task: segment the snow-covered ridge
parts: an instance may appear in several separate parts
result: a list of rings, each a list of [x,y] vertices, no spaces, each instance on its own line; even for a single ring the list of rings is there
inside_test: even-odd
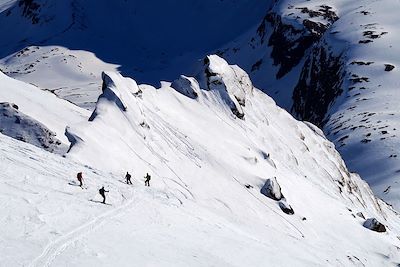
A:
[[[397,183],[399,158],[396,152],[398,147],[396,90],[397,70],[397,27],[398,21],[395,4],[390,0],[377,1],[367,0],[362,4],[342,0],[326,1],[321,0],[235,1],[192,0],[174,4],[155,1],[96,1],[95,8],[92,2],[83,0],[57,1],[52,0],[4,1],[0,5],[3,10],[0,15],[0,66],[7,75],[34,84],[82,107],[92,110],[101,91],[100,84],[102,71],[120,71],[140,81],[148,81],[155,85],[160,80],[171,80],[183,72],[187,78],[196,74],[191,67],[193,61],[212,51],[247,71],[256,86],[271,95],[278,104],[302,120],[307,120],[323,128],[330,140],[334,141],[351,169],[360,173],[380,197],[396,206],[398,195]],[[243,116],[242,105],[228,95],[223,101],[227,101],[238,117]],[[360,160],[353,155],[363,154]],[[180,82],[191,82],[183,78]],[[162,24],[155,18],[162,18]]]
[[[295,121],[287,112],[277,107],[271,98],[252,86],[247,90],[245,105],[241,106],[244,116],[240,120],[225,97],[231,92],[240,92],[240,86],[235,88],[206,86],[190,77],[180,77],[178,91],[165,82],[159,89],[146,85],[137,86],[134,81],[115,73],[104,73],[103,93],[100,97],[90,121],[85,125],[73,126],[67,131],[77,139],[66,157],[118,174],[130,169],[138,178],[148,172],[152,175],[152,188],[163,191],[177,200],[183,210],[188,204],[204,208],[213,213],[232,218],[243,229],[257,229],[257,236],[270,235],[263,242],[272,242],[271,235],[293,235],[301,240],[296,250],[302,252],[295,258],[301,262],[311,260],[312,264],[332,263],[338,260],[342,264],[348,264],[353,261],[384,263],[370,252],[397,244],[398,217],[385,203],[376,199],[366,183],[362,181],[358,175],[350,173],[332,144],[314,126]],[[236,86],[233,69],[238,70],[216,56],[209,56],[205,66],[218,65],[218,81]],[[285,197],[280,203],[265,197],[260,192],[266,180],[275,176]],[[369,218],[373,217],[387,226],[388,231],[384,241],[361,225],[366,221],[362,217]],[[307,251],[318,245],[319,259],[309,259]],[[337,255],[346,255],[353,249],[359,250],[349,257],[331,256],[328,247],[333,247]],[[288,208],[293,209],[294,215],[285,215],[282,211]],[[271,230],[266,233],[262,226],[267,220]],[[370,242],[357,242],[364,234]],[[196,76],[204,77],[204,69]],[[278,259],[271,255],[273,263]],[[193,87],[197,94],[193,98]],[[246,218],[246,223],[238,218]]]
[[[392,25],[398,25],[397,3],[389,0],[357,2],[337,0],[330,1],[280,0],[276,1],[190,0],[174,5],[167,1],[94,1],[80,0],[63,1],[45,0],[0,0],[0,68],[12,77],[33,83],[39,87],[16,81],[0,73],[0,127],[4,134],[0,134],[0,212],[5,215],[0,220],[0,266],[59,266],[65,264],[77,266],[123,266],[129,264],[163,266],[256,266],[268,264],[274,266],[383,266],[399,264],[399,216],[391,207],[375,197],[367,184],[351,171],[359,170],[378,194],[396,205],[398,200],[398,98],[397,30]],[[258,90],[259,85],[285,109],[320,126],[341,151],[350,167],[349,171],[333,145],[314,124],[296,121],[270,98]],[[44,148],[52,143],[72,144],[64,158],[9,138],[5,134]],[[191,71],[190,62],[246,30],[251,30],[217,51],[234,66],[216,55],[207,56],[195,71]],[[161,82],[159,87],[140,84],[115,72],[118,68],[138,80],[150,79],[153,85],[160,79],[182,76],[172,82]],[[103,185],[109,190],[107,201],[110,206],[98,206],[98,188]],[[85,186],[81,190],[73,180],[79,170],[84,172]],[[127,186],[122,180],[127,170],[134,176],[134,187]],[[147,172],[152,175],[151,188],[144,188],[142,178]],[[92,114],[54,95],[93,111]],[[145,8],[150,8],[151,16],[143,16]],[[258,18],[262,22],[249,29]],[[162,30],[173,24],[173,31]]]
[[[334,147],[315,125],[296,121],[270,98],[254,87],[246,74],[236,66],[229,65],[218,56],[209,56],[205,64],[201,61],[197,78],[182,76],[171,84],[163,82],[160,88],[144,85],[137,85],[135,81],[112,72],[103,73],[103,92],[92,115],[85,123],[68,123],[67,136],[72,143],[69,153],[62,157],[0,134],[0,186],[0,212],[8,215],[0,218],[0,234],[7,245],[0,248],[0,266],[59,266],[66,263],[78,266],[125,266],[134,262],[140,265],[173,266],[197,266],[212,265],[235,266],[258,266],[265,263],[265,254],[269,254],[267,262],[275,266],[300,265],[369,265],[380,266],[400,263],[398,234],[400,226],[398,215],[386,204],[375,198],[367,184],[358,175],[350,173]],[[43,110],[33,105],[24,109],[36,118],[51,118],[50,114],[63,109],[66,115],[73,114],[68,103],[34,87],[18,82],[22,94],[10,94],[23,108],[26,97],[31,97]],[[101,205],[98,190],[103,184],[108,190],[107,205]],[[232,99],[236,99],[245,115],[240,119],[232,108]],[[84,190],[74,181],[77,171],[83,171]],[[133,175],[133,186],[126,185],[122,179],[127,170]],[[144,187],[142,178],[148,172],[152,177],[149,188]],[[211,86],[207,86],[207,73],[211,75]],[[50,129],[55,127],[52,123],[47,123]]]
[[[259,1],[247,0],[237,1],[191,0],[183,2],[162,2],[158,0],[136,1],[116,0],[112,2],[105,0],[90,1],[84,0],[20,0],[11,5],[0,2],[0,7],[7,6],[0,14],[0,50],[1,66],[7,74],[50,90],[54,90],[56,94],[86,108],[91,108],[100,92],[92,83],[99,84],[101,69],[106,70],[121,71],[127,75],[139,77],[142,82],[153,83],[163,80],[170,80],[182,73],[181,66],[190,64],[195,60],[204,56],[207,51],[211,51],[245,31],[261,19],[265,10],[271,5],[271,1]],[[56,78],[46,81],[40,78],[49,72]],[[253,16],[242,16],[243,12]],[[109,51],[111,39],[113,48]],[[13,31],[8,31],[9,27],[13,27]],[[68,80],[68,84],[59,81]],[[28,47],[32,52],[25,51]]]

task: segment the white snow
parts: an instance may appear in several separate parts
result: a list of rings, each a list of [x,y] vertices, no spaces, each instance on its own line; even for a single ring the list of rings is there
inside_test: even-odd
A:
[[[48,129],[47,127],[28,116],[18,111],[18,107],[17,105],[5,102],[6,103],[0,103],[0,132],[5,135],[9,136],[18,140],[23,141],[44,149],[51,152],[56,152],[61,154],[66,152],[68,147],[62,144],[55,136],[56,134]]]
[[[21,112],[38,121],[45,125],[47,128],[56,133],[56,137],[65,144],[70,144],[64,134],[67,125],[81,122],[85,120],[89,117],[88,111],[78,107],[64,100],[57,98],[53,93],[45,92],[34,86],[13,79],[0,72],[0,102],[7,102],[16,104]]]
[[[264,93],[255,87],[245,71],[212,54],[196,68],[188,63],[221,46],[229,59],[249,70],[256,61],[262,59],[264,64],[252,76],[288,110],[292,104],[292,91],[304,63],[304,59],[280,80],[274,79],[278,66],[273,65],[267,30],[264,43],[256,44],[248,39],[273,1],[193,0],[178,4],[156,1],[96,1],[96,9],[91,1],[78,0],[70,1],[34,0],[43,6],[38,12],[39,22],[32,25],[30,16],[24,16],[16,1],[0,0],[0,68],[18,81],[0,72],[0,101],[18,105],[18,112],[6,103],[0,121],[0,158],[0,266],[397,266],[400,262],[400,215],[383,201],[376,198],[367,183],[348,169],[335,147],[318,128],[310,123],[297,121]],[[358,169],[379,194],[396,205],[398,201],[397,170],[397,96],[396,92],[398,68],[397,55],[397,2],[387,0],[358,2],[336,0],[329,2],[340,17],[322,39],[337,53],[346,52],[347,70],[370,79],[367,89],[356,88],[360,95],[349,89],[332,106],[329,115],[344,127],[338,135],[331,131],[338,125],[327,124],[324,130],[339,146],[344,135],[349,135],[344,146],[339,148],[353,171]],[[285,15],[284,21],[298,27],[307,16],[295,7],[316,7],[325,1],[283,0],[272,7]],[[48,132],[54,132],[64,147],[71,144],[69,153],[61,155],[43,150],[36,141]],[[275,177],[285,198],[277,202],[263,195],[261,191],[266,181]],[[388,33],[368,44],[360,45],[358,41],[369,27],[375,31]],[[183,71],[183,75],[172,83],[163,81],[155,86],[140,84],[119,74],[118,70],[155,85],[159,79],[170,79]],[[373,218],[385,225],[386,232],[378,233],[365,228],[366,218]],[[350,65],[354,60],[374,61],[370,66]],[[82,170],[85,186],[80,189],[75,177]],[[105,206],[98,191],[103,185],[108,192]],[[125,185],[124,176],[127,171],[132,174],[133,185]],[[15,140],[21,133],[27,134],[31,144]],[[145,173],[151,174],[150,188],[143,185]],[[16,116],[27,121],[16,127],[12,122]],[[391,72],[384,72],[384,65],[389,63],[396,66]],[[285,214],[280,208],[293,208],[294,215]],[[353,130],[355,118],[365,119]],[[367,144],[358,142],[367,137],[373,140]],[[366,25],[377,20],[379,25]]]
[[[337,265],[364,264],[379,265],[397,262],[397,251],[398,216],[385,204],[375,199],[369,188],[357,175],[349,173],[332,144],[305,124],[296,121],[285,111],[277,107],[271,99],[256,89],[246,98],[245,119],[241,120],[234,116],[219,92],[202,88],[196,100],[179,93],[165,83],[158,89],[148,86],[138,86],[143,94],[137,95],[138,88],[133,81],[114,73],[105,73],[104,93],[100,98],[91,121],[85,126],[70,127],[69,133],[74,136],[76,142],[67,157],[97,168],[110,171],[121,178],[127,169],[141,182],[134,187],[143,189],[143,177],[148,171],[152,176],[150,191],[165,192],[165,206],[159,207],[156,199],[142,207],[136,207],[120,216],[117,225],[111,224],[104,227],[100,233],[76,242],[55,259],[54,265],[66,261],[83,250],[88,253],[74,258],[74,265],[105,265],[113,263],[124,266],[128,260],[151,265],[196,265],[259,266],[265,263],[265,253],[269,255],[268,264],[283,266],[292,265]],[[286,215],[280,209],[278,203],[262,195],[260,190],[266,179],[277,176],[288,203],[295,211],[295,215]],[[386,234],[378,235],[361,226],[364,220],[354,214],[360,211],[383,220],[391,230]],[[378,251],[389,257],[389,261],[374,252]],[[193,222],[187,212],[198,217]],[[134,197],[143,198],[135,190]],[[125,236],[122,243],[118,236]],[[175,211],[171,214],[171,202]]]

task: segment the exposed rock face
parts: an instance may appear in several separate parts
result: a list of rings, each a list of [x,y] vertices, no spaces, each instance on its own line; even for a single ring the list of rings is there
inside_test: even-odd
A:
[[[343,70],[343,64],[341,55],[334,55],[329,49],[326,43],[322,42],[313,49],[312,53],[304,65],[299,81],[296,86],[293,93],[293,103],[292,112],[301,119],[309,121],[316,125],[321,127],[325,123],[324,119],[329,107],[339,95],[343,92],[342,85],[345,74]]]
[[[193,99],[197,99],[200,88],[198,82],[193,78],[182,75],[181,74],[180,78],[176,79],[171,85],[172,88],[184,95]]]
[[[366,220],[363,225],[364,227],[369,229],[373,231],[380,232],[386,232],[386,227],[381,223],[374,218],[370,218]]]
[[[220,93],[221,96],[231,109],[233,114],[240,119],[244,119],[244,115],[243,108],[246,103],[246,96],[252,94],[253,86],[251,81],[247,73],[235,65],[230,65],[223,59],[215,55],[211,55],[204,59],[204,71],[198,75],[198,78],[202,87],[208,90],[213,90]]]
[[[390,64],[385,64],[385,71],[389,72],[390,71],[391,71],[396,67]]]
[[[276,201],[279,201],[278,204],[281,210],[285,213],[289,215],[293,215],[294,211],[292,207],[288,203],[283,195],[281,191],[281,187],[277,181],[276,177],[272,177],[274,178],[267,179],[264,185],[261,189],[260,192],[264,195]]]
[[[289,215],[293,215],[294,214],[294,210],[293,209],[286,201],[287,200],[283,198],[281,201],[280,199],[279,206],[283,212]]]
[[[281,191],[281,188],[278,182],[277,181],[276,177],[272,177],[274,178],[267,179],[267,180],[262,188],[260,192],[264,195],[274,200],[278,201],[282,199],[283,197],[283,195]]]
[[[39,18],[39,14],[40,4],[38,3],[34,0],[21,0],[18,2],[18,6],[22,8],[22,12],[23,16],[31,20],[33,25],[39,23],[40,19]]]
[[[63,152],[60,150],[64,149],[60,141],[56,138],[56,134],[48,129],[48,128],[41,123],[30,117],[18,111],[18,106],[14,104],[8,103],[0,103],[0,132],[3,134],[23,142],[29,143],[36,146],[44,149],[50,152]]]
[[[281,65],[276,75],[276,78],[281,78],[290,71],[293,67],[297,65],[303,57],[305,52],[314,42],[318,40],[318,37],[307,33],[306,29],[297,29],[291,25],[283,24],[281,16],[271,13],[266,16],[266,20],[274,26],[274,30],[269,40],[268,45],[273,47],[271,55],[273,59],[274,65]]]
[[[271,58],[272,56],[275,65],[281,65],[276,75],[278,80],[292,70],[292,68],[299,64],[308,48],[309,48],[320,39],[330,25],[338,19],[337,15],[333,12],[329,6],[320,6],[318,10],[311,10],[307,8],[300,8],[302,13],[305,13],[309,15],[310,19],[304,19],[302,22],[302,27],[296,27],[291,24],[283,22],[282,18],[279,14],[272,12],[268,13],[258,28],[257,32],[263,43],[266,35],[266,22],[270,23],[273,27],[273,32],[270,37],[268,45],[273,47],[272,48]],[[326,21],[325,23],[313,21],[313,17],[321,17]]]

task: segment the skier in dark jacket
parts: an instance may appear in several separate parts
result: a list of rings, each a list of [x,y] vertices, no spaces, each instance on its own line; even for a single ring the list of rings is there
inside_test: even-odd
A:
[[[131,175],[127,172],[125,177],[126,179],[126,183],[128,184],[132,184],[131,179]]]
[[[78,186],[82,187],[83,185],[83,179],[82,172],[78,172],[77,175],[77,180],[79,181],[80,185]]]
[[[150,186],[150,183],[149,183],[151,179],[151,176],[147,173],[145,177],[146,178],[145,182],[145,186]]]
[[[101,203],[105,204],[106,197],[105,196],[105,192],[109,192],[110,191],[106,191],[104,188],[104,185],[100,190],[99,188],[99,193],[103,198],[103,202]]]

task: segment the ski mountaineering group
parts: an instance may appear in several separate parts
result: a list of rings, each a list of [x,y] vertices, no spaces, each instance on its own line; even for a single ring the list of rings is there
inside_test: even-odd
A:
[[[102,188],[99,189],[99,194],[102,196],[103,200],[101,203],[106,204],[106,197],[105,193],[107,193],[110,191],[105,190],[103,185]],[[83,190],[83,176],[82,172],[78,172],[77,175],[77,179],[79,183],[79,185]],[[126,184],[131,185],[132,185],[131,178],[133,176],[131,176],[128,171],[125,176],[126,182]],[[146,186],[150,187],[150,183],[151,177],[148,172],[145,177],[145,186]]]

